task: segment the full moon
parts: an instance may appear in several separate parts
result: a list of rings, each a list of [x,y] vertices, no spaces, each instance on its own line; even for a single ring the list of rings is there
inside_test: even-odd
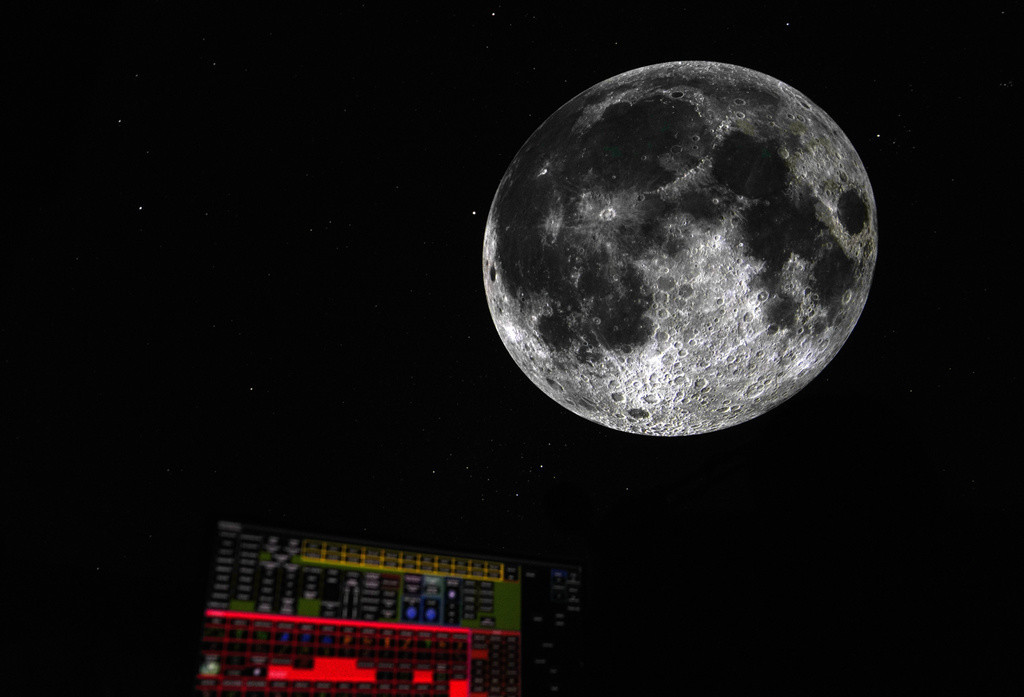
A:
[[[740,66],[711,62],[674,62],[639,68],[598,83],[564,104],[531,135],[506,170],[489,210],[483,243],[483,276],[488,305],[499,336],[518,367],[543,392],[576,415],[624,432],[663,436],[702,434],[739,424],[769,411],[797,393],[822,371],[848,339],[866,303],[877,254],[877,216],[873,193],[863,163],[840,127],[805,95],[775,78]]]

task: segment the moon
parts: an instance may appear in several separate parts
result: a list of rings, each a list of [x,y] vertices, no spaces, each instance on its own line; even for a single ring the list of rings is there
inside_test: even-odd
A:
[[[488,306],[500,339],[519,368],[541,391],[578,416],[623,432],[660,436],[695,435],[730,427],[760,416],[796,394],[824,369],[848,338],[865,306],[877,256],[877,216],[872,188],[860,157],[838,125],[805,95],[777,79],[744,67],[714,62],[673,62],[639,68],[602,81],[565,103],[536,130],[517,153],[500,182],[487,217],[483,248],[483,277]]]

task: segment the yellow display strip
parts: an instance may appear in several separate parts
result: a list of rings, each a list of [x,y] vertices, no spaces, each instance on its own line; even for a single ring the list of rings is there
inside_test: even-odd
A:
[[[500,562],[449,556],[417,553],[375,547],[351,545],[320,540],[304,539],[300,556],[305,561],[342,566],[371,568],[377,570],[439,574],[469,579],[499,581],[504,579],[504,564]]]

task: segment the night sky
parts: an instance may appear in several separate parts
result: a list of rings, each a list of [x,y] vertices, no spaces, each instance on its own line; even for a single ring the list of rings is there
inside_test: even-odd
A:
[[[210,544],[218,518],[482,554],[581,560],[595,694],[682,694],[681,687],[730,695],[736,682],[799,686],[834,695],[887,685],[983,686],[1019,659],[1021,602],[1012,562],[1020,558],[1018,448],[1004,449],[1021,412],[996,397],[1019,393],[1019,295],[1000,290],[1020,257],[1019,192],[1020,10],[1011,3],[911,17],[832,6],[811,14],[772,2],[770,10],[533,8],[480,4],[473,10],[279,6],[277,11],[146,2],[101,9],[51,9],[10,25],[28,47],[10,67],[29,95],[8,105],[27,126],[7,134],[30,151],[7,193],[28,221],[9,229],[3,286],[4,382],[10,384],[7,551],[33,560],[23,597],[43,642],[64,635],[75,648],[32,678],[45,692],[72,679],[93,695],[186,695],[193,674]],[[596,82],[637,67],[675,60],[716,60],[764,71],[808,95],[840,125],[866,164],[878,206],[879,254],[867,307],[842,351],[817,379],[787,403],[752,422],[707,435],[666,439],[618,433],[575,416],[542,394],[514,365],[493,327],[483,291],[481,260],[484,224],[496,187],[517,150],[552,111]],[[999,635],[1016,624],[1016,642]]]

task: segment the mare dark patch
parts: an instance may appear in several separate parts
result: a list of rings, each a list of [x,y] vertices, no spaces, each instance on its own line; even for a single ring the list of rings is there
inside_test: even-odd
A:
[[[752,255],[765,261],[766,267],[759,277],[759,281],[776,299],[769,302],[765,310],[772,323],[782,326],[793,324],[796,310],[795,303],[780,296],[781,272],[792,254],[796,254],[809,262],[814,262],[820,255],[820,248],[826,235],[825,227],[816,216],[813,197],[809,191],[802,191],[795,203],[781,192],[751,207],[746,213],[746,241]]]
[[[857,264],[845,254],[840,246],[833,241],[829,240],[821,246],[819,256],[812,268],[814,282],[812,286],[819,294],[823,303],[835,312],[841,303],[841,299],[846,290],[855,288],[857,280]]]
[[[600,118],[572,144],[579,148],[580,156],[570,167],[569,177],[580,182],[586,173],[591,172],[607,187],[619,187],[632,183],[645,190],[652,190],[673,181],[675,174],[663,168],[658,161],[658,155],[670,149],[684,131],[694,130],[701,121],[692,105],[659,95],[647,96],[633,104],[624,101],[614,103],[605,108]]]
[[[698,220],[709,219],[716,216],[720,208],[720,204],[715,204],[711,192],[704,190],[693,190],[680,193],[675,199],[676,211],[682,213],[687,213]]]
[[[593,304],[590,319],[600,319],[599,323],[591,322],[591,336],[598,345],[625,352],[630,351],[638,346],[645,344],[653,333],[653,324],[645,315],[653,303],[653,296],[651,290],[645,287],[641,272],[633,264],[620,271],[619,283],[612,283],[613,292],[611,294],[592,298]]]
[[[791,298],[786,296],[776,295],[773,299],[769,300],[765,306],[765,315],[769,323],[781,326],[793,326],[797,325],[796,316],[799,308],[799,304]]]
[[[542,237],[540,232],[547,215],[545,211],[534,206],[517,204],[528,198],[528,192],[513,191],[502,204],[510,211],[504,217],[508,224],[495,231],[496,243],[496,264],[502,268],[504,281],[510,292],[517,297],[549,290],[558,285],[569,271],[567,257],[561,244],[549,244]]]
[[[552,313],[538,318],[537,328],[541,339],[555,350],[565,350],[577,345],[577,357],[581,360],[597,361],[602,356],[601,347],[627,352],[647,342],[653,332],[653,324],[644,316],[653,302],[652,291],[645,286],[641,271],[632,264],[615,263],[604,249],[588,251],[573,247],[561,249],[565,271],[561,276],[549,278],[544,291],[553,309]],[[579,277],[577,283],[572,281],[573,276]],[[573,261],[568,260],[571,253]]]
[[[788,166],[778,154],[778,145],[770,141],[759,140],[738,131],[728,134],[713,155],[712,171],[717,179],[736,193],[751,198],[764,198],[779,194],[785,189],[789,176]]]
[[[541,316],[538,320],[537,328],[541,338],[549,347],[560,350],[565,350],[571,346],[576,336],[570,325],[570,315],[556,309],[554,314]]]
[[[746,211],[746,227],[747,239],[752,255],[767,261],[769,277],[775,279],[793,252],[806,259],[813,259],[816,246],[816,240],[824,231],[824,226],[816,216],[813,197],[803,191],[796,204],[780,193]]]
[[[580,363],[596,363],[603,358],[603,353],[595,350],[591,347],[586,345],[581,345],[576,352],[576,357]]]
[[[849,234],[856,235],[862,231],[867,220],[868,211],[864,199],[858,191],[850,189],[844,192],[838,200],[838,214],[840,222]]]

